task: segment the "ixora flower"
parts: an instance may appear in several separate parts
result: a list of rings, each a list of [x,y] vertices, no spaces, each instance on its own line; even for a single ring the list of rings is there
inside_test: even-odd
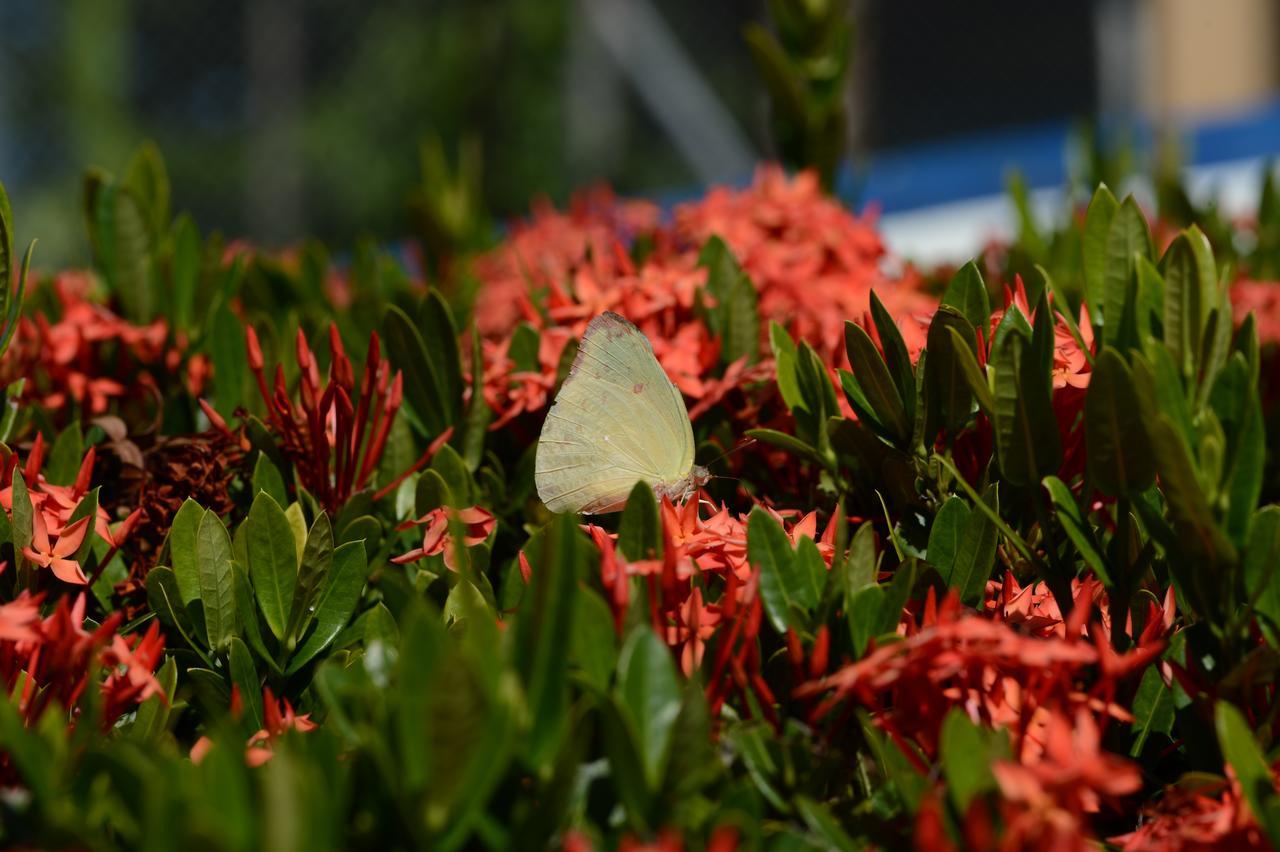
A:
[[[87,586],[89,580],[74,557],[90,529],[112,549],[97,564],[105,566],[137,523],[140,515],[135,509],[113,532],[109,525],[109,518],[103,506],[98,506],[93,515],[73,519],[90,489],[96,454],[92,447],[86,454],[72,486],[59,486],[48,482],[41,472],[45,451],[43,436],[38,433],[23,469],[19,469],[16,455],[10,455],[0,476],[0,505],[13,517],[14,477],[20,477],[25,485],[32,512],[32,541],[22,554],[40,567],[49,569],[60,581]]]
[[[1010,624],[991,620],[964,609],[953,591],[935,607],[930,590],[920,627],[909,629],[905,639],[880,647],[825,678],[808,682],[797,689],[799,698],[828,694],[813,715],[818,720],[844,701],[852,701],[874,712],[877,723],[897,740],[913,740],[928,755],[937,754],[938,736],[947,710],[961,706],[975,722],[1010,730],[1015,754],[1023,763],[1045,752],[1050,738],[1048,724],[1056,713],[1075,717],[1080,709],[1102,718],[1131,721],[1131,713],[1115,701],[1117,683],[1153,663],[1166,645],[1160,628],[1146,632],[1133,649],[1119,655],[1111,649],[1110,638],[1101,631],[1087,642],[1081,634],[1093,610],[1094,582],[1079,583],[1072,616],[1064,625],[1064,637],[1019,634]],[[1163,625],[1162,614],[1153,620]]]
[[[353,494],[365,488],[376,470],[403,399],[403,377],[399,370],[392,373],[389,362],[381,357],[380,340],[376,332],[371,333],[358,395],[353,367],[342,344],[336,325],[330,325],[328,333],[331,357],[327,379],[322,382],[317,361],[301,328],[298,332],[294,348],[300,373],[297,404],[288,392],[282,364],[276,367],[273,390],[267,383],[263,353],[255,329],[246,324],[245,333],[249,365],[267,409],[266,424],[275,435],[284,456],[293,464],[303,485],[332,514],[337,512]],[[452,432],[446,432],[408,469],[378,491],[374,499],[380,499],[404,479],[427,463]],[[226,425],[205,403],[204,410],[216,427],[231,433]]]
[[[169,346],[169,327],[163,318],[144,326],[133,325],[89,297],[95,282],[90,272],[64,272],[54,278],[52,288],[58,305],[58,317],[52,320],[42,312],[20,321],[11,349],[6,353],[0,373],[5,384],[22,377],[28,379],[22,396],[53,412],[62,411],[72,402],[89,417],[107,412],[113,402],[129,396],[132,388],[154,391],[156,375],[175,374],[186,358],[188,382],[197,392],[208,372],[208,357],[200,353],[187,359],[184,338]],[[119,380],[132,366],[143,370],[131,384]]]
[[[102,695],[102,725],[108,729],[127,710],[153,696],[165,693],[153,674],[163,654],[164,642],[158,621],[153,623],[144,636],[121,636],[118,631],[123,619],[122,613],[113,613],[92,631],[85,628],[86,597],[82,594],[62,597],[47,618],[38,616],[42,597],[23,593],[13,601],[0,606],[0,678],[26,723],[31,726],[55,703],[68,711],[76,707],[94,677],[104,670],[108,673],[98,686]]]
[[[496,519],[492,512],[482,507],[475,506],[463,509],[437,508],[419,518],[402,523],[396,529],[402,531],[418,526],[423,527],[423,545],[390,560],[396,564],[405,564],[442,553],[446,567],[456,572],[454,539],[451,533],[451,525],[457,523],[462,531],[462,542],[465,547],[472,547],[487,540],[496,525]]]
[[[264,727],[249,737],[245,747],[245,764],[251,767],[258,767],[270,761],[274,755],[273,742],[290,731],[309,732],[317,727],[308,714],[297,714],[289,700],[282,698],[277,700],[269,686],[264,686],[262,700]],[[198,739],[189,752],[190,759],[196,763],[201,763],[215,743],[208,737],[203,736]],[[238,719],[243,714],[243,700],[236,686],[232,688],[232,715]]]
[[[767,357],[752,366],[739,359],[721,367],[720,338],[708,327],[705,307],[715,307],[715,298],[706,290],[707,270],[698,265],[699,252],[711,236],[722,238],[756,288],[762,353],[768,353],[769,321],[780,321],[792,335],[810,343],[833,369],[844,360],[843,318],[865,316],[873,289],[898,319],[910,351],[919,353],[937,300],[921,290],[916,278],[889,279],[881,269],[885,250],[870,220],[856,217],[822,194],[811,173],[789,178],[779,169],[766,167],[746,190],[714,189],[702,200],[677,207],[672,224],[662,224],[605,195],[588,204],[577,201],[566,215],[539,206],[530,222],[515,228],[505,244],[477,261],[474,268],[481,283],[474,310],[483,340],[485,400],[499,414],[490,428],[503,428],[519,415],[544,409],[555,386],[566,344],[580,336],[591,318],[609,309],[625,316],[646,335],[666,373],[692,402],[690,417],[698,418],[739,388],[768,388],[773,369]],[[516,327],[525,322],[542,335],[535,363],[528,352],[512,353]],[[638,260],[628,249],[639,235],[649,250]]]
[[[1055,338],[1052,371],[1053,388],[1057,391],[1067,387],[1087,388],[1091,374],[1087,355],[1061,315],[1054,314],[1054,330]],[[1016,275],[1014,289],[1005,288],[1004,307],[993,311],[988,329],[987,340],[994,340],[996,331],[1008,310],[1016,309],[1032,324],[1035,318],[1035,309],[1031,306],[1021,277]],[[1090,349],[1094,346],[1093,330],[1086,305],[1082,304],[1078,324],[1080,337],[1086,347]],[[1052,306],[1052,295],[1048,303]]]

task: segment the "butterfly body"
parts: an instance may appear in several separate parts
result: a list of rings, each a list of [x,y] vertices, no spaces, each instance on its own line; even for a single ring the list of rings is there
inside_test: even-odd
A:
[[[617,314],[608,311],[594,318],[587,328],[573,364],[545,420],[536,454],[535,481],[540,499],[554,512],[603,513],[620,509],[638,480],[651,485],[658,496],[684,501],[711,477],[705,468],[694,464],[694,438],[682,395],[662,370],[647,339],[633,324]]]

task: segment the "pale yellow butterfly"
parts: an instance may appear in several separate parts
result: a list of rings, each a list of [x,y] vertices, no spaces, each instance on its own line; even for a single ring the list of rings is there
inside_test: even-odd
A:
[[[572,367],[545,419],[536,452],[535,481],[539,497],[552,511],[594,514],[620,510],[638,480],[651,485],[656,495],[682,501],[711,478],[706,468],[694,464],[694,435],[682,395],[662,369],[647,338],[631,322],[611,311],[593,318],[586,329]]]

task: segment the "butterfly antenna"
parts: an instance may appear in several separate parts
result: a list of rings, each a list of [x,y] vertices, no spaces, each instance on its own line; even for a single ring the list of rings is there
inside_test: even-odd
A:
[[[707,463],[706,467],[708,468],[731,455],[756,443],[757,439],[752,437],[743,440],[733,447]],[[716,479],[728,478],[717,476]]]

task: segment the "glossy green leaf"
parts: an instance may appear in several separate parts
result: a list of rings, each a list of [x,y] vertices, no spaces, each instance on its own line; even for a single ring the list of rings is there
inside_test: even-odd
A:
[[[327,513],[321,512],[316,518],[307,534],[299,566],[298,579],[291,606],[285,643],[287,647],[294,647],[315,616],[318,601],[327,579],[331,575],[334,549],[333,531]]]
[[[232,683],[237,689],[240,699],[254,730],[262,729],[264,725],[263,710],[263,698],[261,682],[248,647],[242,640],[233,637],[229,643],[227,655],[228,668]]]
[[[1272,846],[1280,846],[1280,797],[1266,757],[1254,739],[1250,724],[1236,707],[1225,701],[1218,701],[1215,710],[1215,726],[1218,740],[1224,758],[1234,771],[1250,809]]]
[[[987,287],[977,266],[972,260],[965,264],[953,275],[941,300],[941,305],[953,308],[974,328],[986,327],[991,314]]]
[[[297,548],[293,531],[283,509],[267,494],[260,492],[255,498],[245,522],[248,526],[247,537],[248,570],[259,606],[269,628],[277,640],[284,637],[298,576]]]
[[[68,486],[73,483],[79,470],[84,454],[84,436],[78,421],[73,421],[58,434],[49,450],[42,472],[46,481],[56,485]]]
[[[958,592],[963,603],[979,606],[985,593],[986,584],[993,570],[999,533],[994,523],[982,512],[970,511],[956,538],[954,557],[950,571],[943,574],[943,579]],[[999,513],[999,500],[995,484],[987,489],[983,499],[994,513]],[[932,546],[932,533],[929,540]]]
[[[911,359],[901,333],[895,320],[884,307],[873,289],[869,296],[870,314],[878,335],[884,355],[884,361],[903,404],[907,421],[913,421],[915,414],[916,382]]]
[[[991,768],[992,763],[1009,758],[1007,747],[1001,749],[999,736],[996,732],[976,726],[961,708],[952,708],[944,718],[940,734],[939,749],[942,769],[949,797],[957,813],[962,815],[968,812],[969,805],[975,797],[996,789],[996,780]]]
[[[1100,318],[1106,284],[1106,273],[1108,265],[1107,245],[1112,221],[1119,207],[1119,203],[1105,184],[1100,184],[1095,191],[1087,211],[1081,242],[1082,256],[1082,267],[1084,275],[1086,299],[1095,322]]]
[[[1135,404],[1136,394],[1132,374],[1123,358],[1115,349],[1105,346],[1095,361],[1085,401],[1085,428],[1088,451],[1087,457],[1091,482],[1106,494],[1115,495],[1130,494],[1147,489],[1155,479],[1155,464],[1140,408]]]
[[[211,511],[205,511],[197,528],[196,543],[196,565],[199,582],[200,598],[203,608],[208,646],[217,651],[223,650],[235,633],[237,617],[232,572],[231,542],[225,526],[219,517]]]
[[[1016,486],[1025,486],[1039,482],[1042,477],[1056,471],[1061,458],[1061,440],[1050,399],[1051,384],[1047,367],[1037,357],[1037,340],[1028,340],[1021,332],[1012,331],[999,340],[990,365],[994,395],[994,422],[1000,469],[1009,483]]]
[[[861,392],[860,397],[850,393],[850,401],[856,411],[860,408],[866,408],[865,413],[882,426],[895,443],[904,443],[910,436],[911,430],[902,398],[879,351],[865,330],[855,323],[845,322],[846,349],[852,372],[841,375],[850,377]]]
[[[583,585],[579,585],[576,592],[578,598],[570,650],[570,661],[590,684],[601,691],[606,690],[613,675],[618,655],[617,638],[613,615],[608,605],[601,596]]]
[[[962,498],[951,494],[943,503],[935,515],[930,531],[927,546],[927,561],[936,568],[944,580],[948,580],[953,570],[959,547],[959,540],[965,528],[971,521],[971,513],[968,506]]]
[[[347,542],[333,550],[331,565],[321,580],[313,606],[314,627],[290,659],[287,674],[295,672],[313,659],[329,645],[350,620],[358,605],[368,574],[364,545],[360,542]]]
[[[530,724],[524,746],[525,760],[532,766],[541,766],[553,756],[564,734],[568,696],[568,653],[574,627],[576,597],[573,591],[583,571],[584,543],[574,515],[565,514],[556,517],[546,529],[541,549],[516,622],[515,665],[525,686]]]
[[[1082,514],[1074,496],[1066,485],[1055,476],[1044,477],[1042,483],[1049,495],[1055,511],[1055,516],[1085,563],[1107,587],[1111,587],[1113,582],[1091,527]]]
[[[1134,721],[1132,727],[1134,738],[1129,754],[1135,758],[1141,755],[1144,747],[1152,734],[1170,734],[1174,721],[1174,691],[1170,686],[1165,684],[1158,667],[1152,666],[1145,670],[1138,689],[1133,700],[1133,711]]]
[[[1280,645],[1280,505],[1270,505],[1258,511],[1254,519],[1243,561],[1243,572],[1246,594],[1255,602],[1254,606],[1273,645]]]
[[[779,523],[762,508],[756,507],[750,514],[748,524],[748,557],[751,564],[760,571],[760,594],[771,623],[779,633],[785,633],[788,627],[802,629],[812,609],[817,605],[821,591],[801,569],[789,539]]]
[[[951,438],[968,423],[972,416],[974,395],[959,356],[954,350],[955,339],[950,332],[954,332],[962,339],[972,341],[972,352],[976,357],[976,331],[967,319],[957,311],[944,305],[933,315],[927,335],[927,348],[928,356],[926,378],[928,413],[927,435],[932,436],[944,428]],[[971,369],[978,369],[975,360]]]
[[[259,453],[253,469],[252,480],[253,494],[263,490],[268,494],[280,505],[288,505],[288,500],[284,480],[279,470],[265,453]]]
[[[946,328],[947,334],[951,341],[951,355],[966,383],[983,409],[990,415],[995,411],[996,403],[987,377],[977,359],[969,340],[961,335],[955,328]]]
[[[1136,260],[1138,256],[1150,259],[1152,252],[1150,235],[1145,217],[1131,195],[1122,202],[1112,218],[1108,232],[1106,246],[1106,262],[1103,278],[1102,305],[1105,343],[1114,346],[1120,345],[1126,310],[1136,310],[1137,306],[1131,304],[1131,293],[1135,290]]]
[[[413,321],[399,308],[393,305],[388,307],[383,322],[384,337],[390,362],[403,373],[405,399],[430,436],[439,434],[452,423],[446,386],[429,361],[427,346]]]
[[[650,788],[656,787],[660,779],[671,731],[681,706],[680,682],[669,650],[648,625],[639,625],[628,635],[620,654],[618,666],[619,696],[623,708],[633,723],[638,747]]]
[[[633,487],[622,514],[618,530],[618,548],[627,559],[632,562],[645,559],[661,559],[663,554],[662,528],[657,501],[652,487],[641,480]]]

